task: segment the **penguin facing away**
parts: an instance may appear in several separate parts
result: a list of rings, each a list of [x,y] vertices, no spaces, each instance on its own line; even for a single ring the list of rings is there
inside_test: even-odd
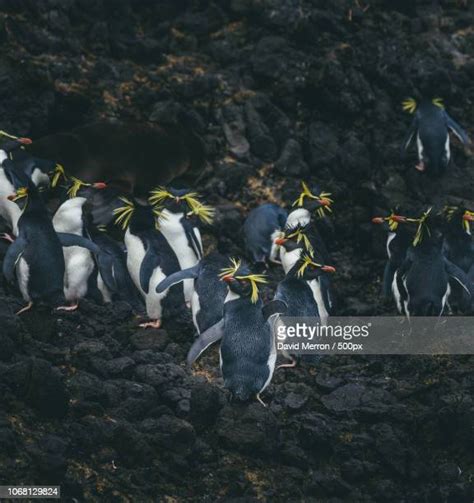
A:
[[[403,101],[403,109],[415,114],[402,146],[402,158],[413,139],[416,138],[418,157],[418,163],[415,168],[421,172],[425,172],[435,177],[443,175],[449,164],[451,156],[449,131],[453,132],[463,144],[469,143],[468,135],[461,126],[452,119],[445,110],[441,98],[436,98],[431,101],[423,100],[418,107],[415,100],[411,98]]]
[[[228,293],[225,300],[223,320],[206,331],[194,343],[188,354],[188,364],[193,363],[202,352],[212,343],[222,338],[220,349],[220,364],[225,386],[235,398],[246,401],[253,397],[266,406],[259,396],[270,382],[274,371],[276,359],[276,347],[270,319],[277,313],[284,313],[286,307],[282,301],[274,301],[264,306],[259,296],[258,285],[266,282],[264,275],[251,273],[250,269],[239,260],[231,259],[231,267],[221,270],[220,277],[228,286]]]
[[[404,216],[396,214],[392,211],[391,214],[385,217],[373,217],[372,223],[385,226],[388,232],[386,245],[387,257],[387,261],[384,269],[383,282],[383,293],[386,298],[390,298],[392,293],[392,283],[395,272],[401,265],[405,259],[407,251],[413,241],[414,233],[408,224],[414,220]]]
[[[161,293],[157,293],[156,288],[166,277],[180,270],[180,264],[174,251],[161,231],[157,228],[160,217],[159,211],[148,205],[144,205],[126,198],[122,198],[123,206],[115,210],[116,222],[125,232],[124,240],[127,251],[127,265],[131,278],[142,295],[145,301],[147,315],[151,321],[141,324],[141,328],[160,328],[163,316],[177,314],[184,309],[184,294],[182,285],[176,284]]]
[[[194,279],[194,289],[191,302],[192,315],[197,334],[201,334],[222,320],[224,303],[228,290],[226,284],[219,279],[219,273],[228,263],[228,259],[222,255],[215,253],[211,253],[200,260],[196,265],[191,268],[180,271],[170,275],[157,286],[157,292],[162,293],[171,286],[186,279]]]
[[[194,266],[203,256],[202,242],[199,228],[197,224],[199,220],[208,224],[212,223],[214,209],[199,201],[199,195],[186,189],[167,189],[160,187],[151,192],[149,202],[161,213],[159,222],[160,230],[176,254],[181,269],[186,269]],[[193,279],[186,279],[183,284],[186,303],[190,307],[193,290]]]
[[[243,229],[246,248],[254,263],[263,263],[268,260],[272,262],[279,263],[278,254],[278,249],[274,241],[285,226],[288,214],[286,210],[275,204],[271,203],[267,203],[259,206],[250,211],[244,223]]]
[[[309,253],[304,252],[303,254],[293,267],[286,275],[284,279],[278,284],[274,299],[278,301],[282,301],[287,307],[285,313],[285,317],[308,317],[320,319],[320,314],[318,306],[319,299],[316,291],[312,283],[324,275],[336,272],[333,266],[316,263]],[[296,364],[296,359],[292,357],[287,353],[283,352],[285,358],[290,359],[292,363],[282,364],[277,368],[288,367],[294,367]],[[283,324],[282,320],[278,320],[278,324]]]
[[[463,271],[449,261],[442,253],[442,237],[439,228],[431,215],[431,207],[418,220],[418,228],[411,246],[403,263],[395,272],[392,287],[398,310],[408,318],[412,316],[441,316],[445,310],[451,291],[451,283],[455,282],[461,286],[470,300],[472,296],[472,291],[467,277]]]

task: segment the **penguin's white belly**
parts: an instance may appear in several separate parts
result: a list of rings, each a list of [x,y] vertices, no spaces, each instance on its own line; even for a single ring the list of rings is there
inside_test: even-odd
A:
[[[88,287],[88,277],[92,274],[94,267],[94,263],[90,251],[81,247],[74,246],[63,248],[65,263],[64,290],[64,294],[67,301],[76,301],[82,298],[86,295]]]
[[[177,257],[181,269],[187,269],[197,264],[198,258],[193,250],[189,245],[188,240],[180,223],[179,228],[171,230],[164,227],[161,230]],[[194,288],[194,279],[185,279],[183,282],[184,296],[186,302],[190,302]],[[197,238],[201,243],[200,235],[197,231],[196,234]]]
[[[280,257],[283,269],[284,269],[285,273],[292,269],[301,256],[302,249],[298,248],[288,253],[282,246],[280,252]]]
[[[0,195],[0,216],[3,217],[12,230],[13,233],[16,237],[18,234],[18,229],[17,224],[19,219],[21,215],[21,210],[17,204],[9,200],[5,197]]]
[[[143,296],[146,296],[140,285],[140,271],[141,265],[145,256],[145,249],[141,239],[133,235],[127,230],[124,240],[127,250],[127,268],[134,283]]]
[[[311,289],[312,290],[314,299],[317,305],[321,322],[322,325],[326,325],[329,314],[327,310],[326,306],[321,290],[321,286],[319,280],[315,279],[307,282]]]
[[[30,274],[29,270],[29,266],[26,261],[21,257],[18,262],[16,272],[17,270],[18,285],[21,293],[25,301],[30,302],[31,298],[29,294],[28,286]]]
[[[0,197],[6,197],[13,194],[15,191],[14,187],[11,183],[7,178],[5,174],[4,168],[0,168]],[[0,159],[1,163],[2,159]]]
[[[149,283],[149,287],[148,294],[145,295],[145,299],[147,314],[150,319],[155,320],[160,320],[162,317],[162,300],[168,295],[169,289],[159,294],[155,291],[158,284],[166,278],[166,276],[162,271],[161,267],[157,267],[153,272],[150,278]]]
[[[97,280],[97,286],[102,295],[104,303],[110,303],[112,300],[112,296],[109,290],[106,286],[100,274],[101,273],[98,273]]]
[[[198,333],[199,335],[200,333],[200,329],[197,322],[197,316],[200,310],[200,305],[199,296],[195,290],[194,290],[192,294],[191,301],[192,317],[194,325]]]

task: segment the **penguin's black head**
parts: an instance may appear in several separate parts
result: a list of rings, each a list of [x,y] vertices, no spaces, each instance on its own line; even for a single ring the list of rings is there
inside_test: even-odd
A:
[[[422,213],[422,214],[418,219],[414,219],[418,225],[413,241],[413,247],[421,249],[432,249],[433,247],[438,248],[441,244],[443,239],[442,226],[442,220],[441,216],[434,213],[431,207]]]
[[[214,209],[211,207],[202,203],[199,194],[188,189],[179,189],[159,187],[151,192],[149,202],[161,211],[164,209],[177,214],[183,213],[186,218],[198,217],[203,223],[211,224],[214,214]]]
[[[471,234],[471,224],[474,220],[474,212],[465,208],[464,206],[448,206],[444,208],[442,213],[445,219],[445,230],[454,234],[457,233],[462,233]]]
[[[308,236],[310,231],[310,224],[304,225],[298,225],[285,229],[273,242],[278,246],[282,246],[288,253],[298,248],[302,248],[311,253],[313,252],[313,247]]]
[[[290,272],[290,274],[296,275],[299,278],[308,281],[315,279],[325,273],[333,273],[337,270],[333,266],[320,264],[314,261],[313,256],[308,253],[303,253],[300,259],[296,263]]]
[[[132,200],[121,196],[119,199],[123,205],[114,209],[113,212],[115,216],[115,224],[120,226],[125,231],[129,228],[132,233],[136,233],[141,231],[155,228],[158,229],[160,214],[158,210],[147,204],[143,204],[135,200]]]
[[[306,209],[311,213],[316,213],[321,219],[327,214],[332,212],[331,205],[334,201],[330,198],[331,194],[320,190],[318,186],[314,186],[310,189],[306,183],[302,181],[302,191],[297,199],[293,202],[292,206]]]
[[[75,177],[71,176],[68,181],[68,185],[67,194],[69,198],[80,197],[89,197],[93,191],[98,190],[102,190],[107,188],[107,184],[104,182],[87,183]]]
[[[264,274],[253,274],[247,264],[243,263],[239,258],[239,260],[232,258],[230,267],[222,269],[220,275],[221,280],[227,283],[229,289],[241,297],[248,298],[255,304],[259,298],[259,293],[258,284],[263,284],[267,282]]]
[[[3,131],[0,131],[0,136],[6,137],[7,141],[3,142],[0,148],[8,154],[24,146],[24,145],[28,145],[32,143],[32,140],[28,138],[18,138]]]

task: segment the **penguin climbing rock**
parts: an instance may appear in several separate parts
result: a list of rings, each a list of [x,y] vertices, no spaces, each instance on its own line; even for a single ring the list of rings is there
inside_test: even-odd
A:
[[[224,315],[223,320],[206,331],[196,341],[188,354],[188,363],[192,363],[210,344],[222,338],[220,349],[220,364],[225,386],[231,392],[233,397],[244,401],[256,397],[259,402],[265,405],[259,396],[270,382],[274,371],[276,359],[276,346],[272,328],[268,320],[274,314],[283,313],[286,307],[282,301],[274,301],[264,307],[259,295],[258,285],[266,282],[265,276],[258,274],[252,274],[249,268],[239,260],[231,259],[232,266],[222,270],[220,274],[221,280],[227,284],[228,292],[224,305]]]
[[[418,107],[415,100],[411,98],[403,101],[403,108],[404,110],[415,114],[402,146],[402,157],[414,138],[416,138],[418,154],[418,163],[415,168],[421,172],[426,172],[433,176],[439,176],[443,175],[449,163],[451,157],[449,132],[452,131],[464,145],[470,141],[464,129],[451,118],[445,110],[441,99],[437,98],[431,101],[427,100],[423,100]]]
[[[259,206],[250,211],[244,223],[243,230],[247,252],[255,263],[263,263],[269,260],[276,263],[280,262],[278,256],[278,249],[274,241],[285,226],[288,214],[286,210],[275,204],[271,203],[267,203]]]
[[[157,286],[157,292],[162,293],[171,286],[186,279],[194,279],[194,289],[191,300],[191,305],[193,321],[198,334],[201,334],[214,325],[221,321],[223,314],[224,301],[227,295],[227,285],[219,279],[219,273],[228,263],[228,259],[222,255],[216,253],[212,253],[202,258],[195,266],[188,269],[183,270],[170,275]]]
[[[317,231],[310,223],[304,226],[298,225],[292,228],[287,227],[282,235],[275,240],[275,244],[280,245],[280,257],[284,271],[287,273],[292,270],[305,254],[311,256],[314,262],[319,263],[327,263],[331,261],[329,254],[321,237]],[[331,290],[330,278],[326,275],[321,275],[310,284],[318,304],[318,308],[322,323],[326,323],[328,317],[331,313],[333,309],[333,296]]]
[[[320,297],[321,288],[317,288],[316,282],[320,283],[321,277],[327,274],[336,272],[334,266],[316,263],[309,253],[303,252],[302,255],[295,264],[288,272],[283,280],[278,284],[274,299],[285,303],[287,307],[285,313],[285,317],[310,317],[316,319],[320,319],[320,312],[318,306],[321,302]],[[285,357],[291,360],[291,363],[279,365],[281,367],[292,367],[296,365],[296,360],[284,352]],[[328,292],[323,289],[322,292],[327,295]]]
[[[299,196],[292,204],[293,209],[289,214],[287,220],[287,227],[294,227],[298,225],[305,226],[309,224],[313,216],[316,216],[321,219],[327,214],[333,213],[331,206],[334,201],[330,198],[331,194],[320,190],[317,186],[310,189],[306,183],[302,182],[302,190]]]
[[[159,222],[160,230],[176,254],[181,269],[186,269],[194,266],[203,256],[202,242],[198,222],[201,221],[207,224],[212,223],[214,209],[200,202],[198,194],[185,189],[166,189],[161,187],[152,191],[149,202],[162,213]],[[183,282],[185,299],[188,305],[190,305],[193,289],[193,279],[187,279]]]
[[[413,241],[414,235],[414,230],[407,224],[413,220],[404,216],[396,214],[392,211],[391,214],[385,217],[373,217],[372,223],[386,226],[388,233],[386,245],[387,255],[388,259],[385,266],[383,280],[383,293],[386,298],[390,298],[392,293],[392,285],[394,273],[401,265],[405,259],[407,251]]]
[[[122,246],[108,235],[104,229],[87,225],[87,232],[90,239],[102,250],[108,254],[111,260],[110,275],[110,281],[105,282],[100,272],[96,266],[92,275],[89,280],[88,295],[101,302],[106,303],[119,300],[128,303],[136,314],[143,314],[145,310],[143,299],[140,293],[134,283],[127,268],[127,256]]]
[[[174,251],[161,231],[157,228],[161,215],[156,208],[122,197],[123,206],[115,210],[117,224],[121,226],[125,233],[124,241],[127,249],[127,266],[132,279],[144,298],[146,307],[146,311],[150,321],[139,325],[144,328],[160,328],[164,316],[176,314],[185,309],[183,286],[178,284],[172,286],[167,290],[161,293],[157,293],[156,288],[166,277],[180,270],[180,264]]]
[[[433,216],[430,207],[418,220],[418,227],[412,245],[408,251],[405,260],[395,273],[392,285],[395,298],[399,312],[410,318],[412,316],[440,316],[445,312],[451,291],[452,281],[461,286],[469,299],[472,297],[472,290],[467,277],[463,271],[448,260],[442,253],[442,237],[438,223]]]

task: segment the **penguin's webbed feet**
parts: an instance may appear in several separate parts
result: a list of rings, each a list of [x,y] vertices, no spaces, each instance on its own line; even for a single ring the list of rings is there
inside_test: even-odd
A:
[[[1,235],[0,233],[0,238],[5,240],[11,243],[13,243],[15,239],[14,236],[13,236],[8,233],[2,233]]]
[[[284,368],[292,368],[296,367],[297,363],[297,362],[296,358],[292,357],[291,356],[291,361],[288,363],[284,363],[277,366],[277,369]]]
[[[418,171],[422,172],[425,171],[425,165],[423,161],[420,161],[419,163],[415,165],[415,167]]]
[[[56,310],[61,311],[66,311],[71,312],[77,310],[79,306],[79,303],[77,302],[73,304],[68,306],[60,306],[56,308]]]
[[[157,319],[149,322],[141,323],[139,326],[142,328],[153,328],[157,329],[161,328],[161,319]]]
[[[17,315],[19,315],[31,309],[33,305],[33,302],[30,301],[27,305],[15,313]]]

